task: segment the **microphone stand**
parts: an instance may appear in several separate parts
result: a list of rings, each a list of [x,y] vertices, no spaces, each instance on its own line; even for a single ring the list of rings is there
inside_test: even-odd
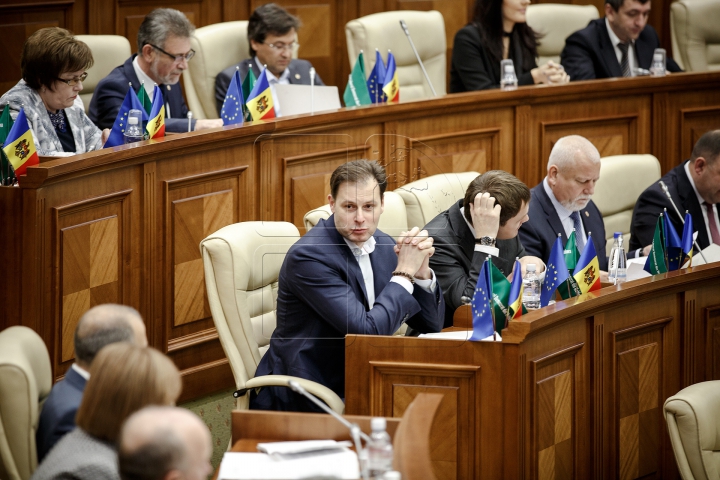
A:
[[[669,200],[673,207],[676,213],[680,219],[683,225],[686,224],[684,218],[679,211],[672,198],[668,188],[664,182],[660,179],[659,183],[663,191]],[[700,255],[707,265],[708,261],[702,252],[702,250],[696,240],[693,240],[693,245],[697,248]]]
[[[424,76],[433,94],[436,98],[438,96],[434,88],[427,72],[411,37],[408,29],[406,24],[403,19],[399,21],[399,22],[404,32],[408,39],[412,49],[420,66]]]
[[[313,395],[308,392],[297,382],[293,380],[288,380],[288,387],[297,393],[307,398],[324,411],[332,416],[349,429],[358,454],[362,478],[365,480],[369,479],[366,463],[363,462],[363,452],[362,445],[360,438],[364,439],[367,445],[371,440],[370,437],[361,431],[359,426],[355,423],[351,423],[340,415],[331,409],[324,403],[319,400]]]
[[[311,97],[311,115],[314,115],[314,91],[315,81],[316,71],[314,67],[311,67],[309,73],[310,77]]]

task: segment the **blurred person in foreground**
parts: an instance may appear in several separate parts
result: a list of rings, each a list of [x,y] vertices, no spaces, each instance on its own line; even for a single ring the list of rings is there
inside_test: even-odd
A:
[[[67,156],[101,149],[110,131],[100,131],[85,113],[84,106],[79,94],[83,89],[83,82],[87,77],[87,71],[93,64],[94,60],[90,49],[85,43],[78,40],[67,30],[55,26],[36,31],[25,41],[20,62],[22,79],[0,98],[0,109],[10,108],[11,116],[14,120],[23,107],[38,155],[53,156]]]
[[[35,480],[70,478],[77,480],[105,479],[119,480],[116,446],[123,422],[133,413],[148,405],[173,405],[179,396],[181,389],[180,374],[171,360],[160,352],[150,347],[142,347],[128,343],[115,343],[105,347],[99,352],[90,369],[90,377],[76,418],[77,428],[61,439],[41,463],[31,478]]]

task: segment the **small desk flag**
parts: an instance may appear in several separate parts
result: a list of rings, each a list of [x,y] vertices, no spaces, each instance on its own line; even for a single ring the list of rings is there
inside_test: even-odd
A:
[[[15,174],[18,178],[26,172],[27,167],[39,164],[39,157],[36,150],[33,137],[23,108],[22,107],[8,134],[3,147],[4,152],[15,171]]]
[[[665,242],[665,251],[667,262],[668,271],[678,270],[682,265],[683,251],[681,241],[672,223],[667,216],[666,212],[663,223],[663,234]]]
[[[275,118],[274,103],[271,90],[267,76],[267,67],[261,73],[249,95],[246,104],[251,115],[253,121],[263,120],[267,120]]]
[[[348,83],[343,95],[343,99],[346,107],[367,105],[372,104],[365,77],[364,60],[363,52],[361,51],[359,54],[348,80]]]
[[[151,112],[152,106],[152,102],[149,97],[145,88],[144,83],[142,83],[140,88],[137,94],[138,99],[143,107],[143,109],[148,116]]]
[[[540,303],[541,307],[547,306],[551,300],[555,297],[555,293],[559,286],[564,284],[570,276],[566,265],[560,236],[557,237],[553,245],[547,265],[545,277],[541,291],[541,299]]]
[[[248,64],[248,71],[245,78],[242,83],[242,89],[243,99],[248,99],[251,92],[256,82],[256,78],[252,69],[252,64]],[[252,121],[252,116],[249,111],[246,104],[243,102],[243,109],[245,120]]]
[[[681,243],[682,247],[683,254],[683,258],[680,265],[684,265],[687,262],[692,262],[693,252],[693,223],[691,215],[687,212],[685,215],[685,221],[683,230]]]
[[[383,91],[387,97],[387,103],[398,103],[400,98],[400,88],[395,59],[392,53],[388,50],[388,57],[386,74],[383,83]]]
[[[489,261],[485,261],[480,272],[471,304],[473,323],[473,333],[469,340],[480,341],[494,334],[494,324],[491,305],[492,292],[491,287],[492,284],[489,265]]]
[[[160,138],[165,136],[165,109],[164,100],[161,89],[158,85],[154,86],[153,100],[150,114],[146,129],[151,139]]]
[[[521,317],[523,313],[527,313],[522,303],[523,287],[522,268],[520,262],[516,259],[513,276],[510,290],[508,303],[510,316],[508,318],[515,319]]]
[[[601,288],[599,263],[596,251],[589,233],[587,242],[574,271],[573,276],[581,292],[584,293],[597,290]]]
[[[660,214],[655,229],[651,246],[651,249],[644,266],[644,270],[653,275],[667,272],[666,256],[664,248],[664,241],[663,234],[664,228],[663,223],[664,221],[663,214]]]
[[[238,70],[236,70],[233,75],[220,113],[220,116],[223,121],[223,125],[242,124],[244,115],[244,99],[242,91],[242,85],[240,79],[240,75]]]
[[[384,103],[388,100],[382,89],[384,80],[386,75],[386,68],[380,52],[376,48],[375,64],[367,80],[367,86],[372,103]]]
[[[125,129],[127,125],[127,120],[128,114],[131,109],[141,110],[143,123],[147,122],[148,118],[144,108],[137,96],[131,85],[130,85],[127,93],[119,111],[108,138],[104,146],[104,148],[114,147],[119,145],[123,145],[125,141],[124,136]]]

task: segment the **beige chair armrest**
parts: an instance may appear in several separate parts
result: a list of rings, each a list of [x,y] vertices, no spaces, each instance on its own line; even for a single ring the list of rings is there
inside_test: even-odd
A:
[[[334,392],[330,389],[318,383],[298,377],[281,375],[265,375],[250,379],[244,386],[248,389],[269,386],[277,386],[288,387],[288,381],[292,380],[297,382],[311,394],[316,396],[324,402],[334,411],[339,414],[343,414],[345,405],[341,398]]]

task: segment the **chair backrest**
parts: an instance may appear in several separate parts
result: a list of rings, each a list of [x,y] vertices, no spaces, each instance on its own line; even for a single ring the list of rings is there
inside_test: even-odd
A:
[[[670,16],[673,57],[686,71],[697,71],[720,70],[720,21],[720,3],[716,0],[679,0],[670,4]]]
[[[229,361],[238,389],[242,388],[247,381],[254,376],[258,363],[268,347],[271,335],[276,325],[275,309],[277,294],[279,272],[288,250],[299,238],[299,232],[293,224],[285,222],[265,222],[255,221],[229,225],[206,237],[200,244],[203,258],[208,301],[221,344]]]
[[[405,101],[429,98],[433,96],[410,45],[399,23],[400,20],[404,20],[437,94],[443,96],[446,92],[446,43],[444,17],[437,11],[389,11],[370,15],[349,21],[345,27],[349,59],[352,69],[360,51],[364,52],[366,74],[370,73],[375,63],[375,49],[379,50],[384,60],[387,61],[387,50],[391,50],[395,58],[400,86],[400,101]]]
[[[565,45],[566,38],[573,33],[587,26],[590,21],[599,18],[598,9],[593,5],[540,4],[527,6],[526,17],[527,24],[543,36],[539,41],[538,52],[538,65],[546,64],[550,60],[559,63],[561,53]]]
[[[223,70],[249,57],[249,43],[247,37],[247,21],[231,21],[198,28],[191,40],[191,45],[197,54],[188,64],[188,68],[183,74],[184,87],[189,109],[193,114],[193,118],[201,119],[210,118],[219,118],[215,98],[215,78]]]
[[[397,239],[402,231],[407,231],[407,216],[405,204],[400,196],[396,192],[386,191],[384,194],[384,207],[383,212],[378,223],[378,229]],[[326,219],[330,217],[331,213],[329,203],[306,213],[303,219],[305,227],[308,231],[316,225],[320,219]]]
[[[52,384],[51,364],[46,346],[40,336],[28,327],[20,326],[12,326],[0,332],[0,479],[25,480],[29,478],[37,466],[37,455],[35,438],[41,406],[49,394]]]
[[[603,218],[607,240],[607,252],[610,252],[614,232],[622,232],[626,249],[630,241],[630,229],[633,210],[637,199],[643,191],[653,183],[661,178],[661,170],[659,162],[653,155],[645,154],[631,154],[605,157],[601,159],[601,167],[600,178],[596,185],[592,199],[598,208]]]
[[[716,479],[720,477],[720,381],[708,381],[689,386],[667,399],[664,405],[664,413],[677,465],[683,480],[695,479],[699,480]]]
[[[404,185],[395,190],[402,198],[405,204],[407,212],[407,226],[411,228],[416,226],[422,228],[436,216],[464,197],[468,185],[480,174],[476,172],[463,172],[461,173],[447,173],[430,176]]]
[[[117,35],[76,35],[75,38],[87,44],[92,52],[94,62],[92,67],[87,70],[88,75],[87,79],[83,82],[83,89],[79,96],[84,103],[86,114],[89,108],[93,93],[98,83],[104,78],[116,67],[123,64],[132,54],[132,49],[130,43],[127,38]]]

